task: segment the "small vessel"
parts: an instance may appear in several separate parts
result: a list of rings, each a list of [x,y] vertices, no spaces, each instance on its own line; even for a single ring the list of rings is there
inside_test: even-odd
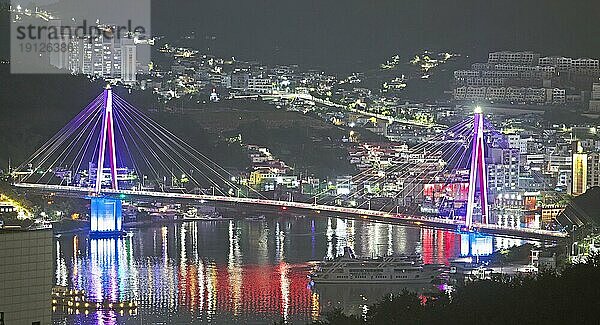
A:
[[[190,213],[189,211],[185,213],[184,214],[183,220],[184,222],[191,221],[223,221],[232,220],[232,218],[226,218],[224,217],[219,213],[215,211],[205,214],[198,214],[197,211],[194,213]]]
[[[357,257],[350,247],[345,247],[343,255],[330,260],[326,260],[317,264],[312,272],[309,276],[314,283],[343,283],[362,284],[385,283],[433,283],[445,270],[443,265],[435,264],[423,264],[419,255],[400,255],[372,258]]]
[[[253,216],[247,217],[244,219],[251,221],[261,221],[265,220],[266,217],[263,215],[259,215],[257,216]]]

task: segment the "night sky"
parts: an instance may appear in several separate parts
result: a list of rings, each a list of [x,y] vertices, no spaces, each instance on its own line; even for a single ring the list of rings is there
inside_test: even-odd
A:
[[[210,46],[216,54],[237,56],[244,59],[256,59],[269,63],[297,63],[326,68],[343,69],[374,66],[393,54],[410,55],[421,49],[454,51],[483,59],[490,50],[533,50],[549,55],[561,55],[577,57],[598,57],[600,52],[600,0],[561,1],[549,0],[508,0],[504,1],[484,0],[369,1],[365,0],[323,1],[310,0],[304,1],[234,1],[228,0],[206,1],[171,0],[153,2],[153,31],[174,38],[195,30],[197,36],[194,43],[204,48]],[[216,36],[215,40],[207,41],[205,36]]]
[[[197,37],[188,44],[204,49],[210,47],[213,54],[224,56],[235,56],[241,59],[254,59],[267,63],[298,63],[305,66],[331,70],[351,71],[374,67],[395,53],[408,57],[423,49],[455,51],[482,61],[490,50],[534,50],[546,55],[562,55],[576,57],[600,57],[600,0],[559,1],[553,0],[444,0],[397,0],[391,1],[365,0],[321,1],[313,0],[292,1],[224,0],[152,0],[152,29],[155,34],[166,35],[170,43],[194,31]],[[0,54],[3,58],[8,55],[8,38],[6,25],[2,24]]]

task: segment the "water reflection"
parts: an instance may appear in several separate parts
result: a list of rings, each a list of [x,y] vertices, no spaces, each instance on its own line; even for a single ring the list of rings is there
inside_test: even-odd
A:
[[[311,266],[308,262],[342,254],[345,246],[351,246],[358,255],[369,256],[403,253],[421,253],[426,263],[446,263],[463,253],[465,246],[470,252],[487,253],[497,246],[511,244],[491,238],[483,240],[440,230],[411,228],[335,218],[288,217],[268,219],[264,221],[237,220],[214,222],[204,221],[143,228],[131,230],[128,237],[113,239],[91,239],[86,236],[62,236],[56,240],[55,283],[79,290],[85,289],[92,301],[135,301],[139,305],[137,316],[106,311],[85,315],[55,314],[56,322],[101,323],[146,323],[170,321],[180,323],[211,321],[219,323],[249,322],[268,323],[282,319],[291,322],[305,323],[318,318],[324,310],[337,306],[359,311],[366,304],[371,303],[393,288],[389,286],[368,286],[366,292],[361,288],[349,286],[310,289],[307,285],[307,275]]]

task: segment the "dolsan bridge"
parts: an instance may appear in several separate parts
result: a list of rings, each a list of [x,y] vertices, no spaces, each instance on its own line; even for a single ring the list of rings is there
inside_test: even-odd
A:
[[[91,233],[103,236],[120,234],[122,230],[122,202],[153,198],[204,202],[208,201],[276,207],[280,209],[299,209],[315,211],[325,215],[352,216],[378,222],[387,222],[419,227],[436,227],[465,232],[478,232],[516,237],[554,240],[568,236],[565,232],[523,227],[518,218],[511,217],[509,212],[495,207],[498,198],[488,191],[486,160],[486,151],[506,146],[506,140],[484,117],[480,108],[475,109],[474,117],[437,134],[425,143],[413,147],[400,154],[399,162],[365,170],[332,188],[295,198],[290,194],[286,200],[271,199],[239,179],[116,94],[108,85],[105,90],[15,171],[15,186],[42,191],[50,191],[58,195],[86,197],[90,200]],[[372,208],[372,187],[387,186],[386,203]],[[411,210],[409,206],[420,208]]]

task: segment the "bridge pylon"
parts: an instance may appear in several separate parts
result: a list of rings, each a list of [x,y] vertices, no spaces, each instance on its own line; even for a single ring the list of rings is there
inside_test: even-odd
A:
[[[113,106],[113,99],[111,86],[107,85],[104,90],[103,97],[103,111],[102,126],[100,136],[100,149],[98,155],[95,188],[95,193],[100,194],[103,180],[103,172],[106,153],[108,145],[109,164],[111,179],[111,189],[118,190],[115,140]]]
[[[101,196],[102,186],[104,178],[104,167],[106,155],[108,150],[108,159],[110,174],[110,184],[112,190],[118,190],[115,138],[114,127],[113,98],[111,86],[107,85],[104,90],[103,94],[102,115],[102,123],[99,140],[99,151],[96,164],[95,196],[90,197],[91,203],[90,217],[91,221],[90,229],[93,236],[105,236],[120,235],[122,231],[122,203],[120,199]]]
[[[479,197],[481,208],[481,222],[487,224],[489,215],[488,199],[487,188],[487,174],[485,160],[485,151],[484,132],[483,128],[484,124],[484,120],[482,110],[480,106],[477,106],[474,111],[474,125],[473,146],[471,154],[471,162],[470,169],[466,216],[465,225],[468,229],[472,228],[474,210],[475,208],[475,202],[476,186],[479,185]]]

